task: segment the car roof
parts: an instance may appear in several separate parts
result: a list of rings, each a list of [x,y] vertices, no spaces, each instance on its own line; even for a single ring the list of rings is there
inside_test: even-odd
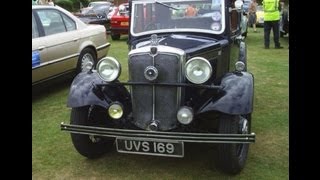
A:
[[[106,1],[95,1],[88,3],[92,5],[93,4],[97,5],[104,4],[110,5],[113,3]]]

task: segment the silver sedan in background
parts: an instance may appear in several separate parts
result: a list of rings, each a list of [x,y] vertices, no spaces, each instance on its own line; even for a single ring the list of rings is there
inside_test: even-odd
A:
[[[96,64],[98,60],[107,55],[110,45],[107,41],[107,36],[105,27],[101,25],[87,25],[66,10],[57,6],[32,5],[32,85],[38,84],[45,81],[71,73],[77,73],[91,69]]]

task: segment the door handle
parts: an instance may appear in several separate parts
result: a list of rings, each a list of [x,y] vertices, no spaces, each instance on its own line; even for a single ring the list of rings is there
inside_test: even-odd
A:
[[[39,45],[38,50],[41,51],[47,47],[43,46],[40,46]]]
[[[74,38],[73,41],[78,41],[80,39],[78,38]]]

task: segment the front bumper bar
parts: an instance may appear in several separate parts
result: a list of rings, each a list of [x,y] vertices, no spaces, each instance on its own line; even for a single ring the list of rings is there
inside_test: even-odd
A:
[[[65,124],[62,121],[61,126],[61,130],[66,131],[71,133],[80,134],[92,135],[109,137],[113,137],[115,138],[120,137],[124,138],[147,139],[152,139],[173,140],[185,142],[202,143],[251,143],[255,142],[255,133],[247,134],[228,134],[206,133],[195,133],[173,132],[146,131],[140,130],[118,129],[88,126]]]

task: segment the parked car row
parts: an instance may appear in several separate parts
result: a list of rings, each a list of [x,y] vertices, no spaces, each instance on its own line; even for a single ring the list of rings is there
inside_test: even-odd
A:
[[[108,33],[109,33],[110,29],[110,24],[108,21],[107,16],[113,6],[113,4],[109,2],[105,1],[97,1],[89,3],[88,7],[87,7],[80,9],[80,13],[76,13],[75,15],[81,20],[87,24],[97,24],[104,25]]]
[[[129,28],[129,4],[127,3],[122,3],[124,4],[120,4],[119,7],[114,8],[113,14],[109,15],[111,16],[110,21],[110,31],[112,40],[116,40],[120,39],[120,36],[124,34],[128,34]]]
[[[129,18],[128,11],[129,7],[128,3],[124,3],[119,5],[120,6],[114,6],[112,3],[103,1],[97,1],[89,4],[89,6],[81,9],[80,12],[82,13],[75,14],[77,17],[87,24],[99,24],[104,25],[107,31],[107,33],[111,34],[111,38],[114,40],[118,40],[122,34],[128,34],[129,26]]]
[[[64,9],[57,6],[33,5],[32,8],[32,86],[40,83],[67,74],[90,70],[96,64],[98,60],[107,55],[110,44],[107,40],[106,31],[104,27],[99,25],[87,25],[72,14]]]
[[[103,6],[108,8],[104,8],[108,11],[109,9],[112,5],[112,3],[111,2],[103,1],[93,1],[95,2],[90,2],[87,7],[85,7],[81,9],[80,8],[80,13],[84,15],[96,12],[92,9],[94,9],[94,7],[98,7],[101,6],[99,7]],[[107,13],[109,12],[104,12]]]

